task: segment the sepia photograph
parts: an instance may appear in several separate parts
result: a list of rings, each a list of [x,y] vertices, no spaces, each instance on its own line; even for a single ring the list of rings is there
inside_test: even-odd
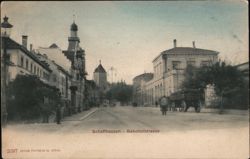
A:
[[[250,158],[249,137],[249,38],[248,0],[167,0],[164,1],[1,1],[1,140],[1,146],[2,158],[7,159],[181,159],[185,158],[200,159],[233,159],[246,159]]]

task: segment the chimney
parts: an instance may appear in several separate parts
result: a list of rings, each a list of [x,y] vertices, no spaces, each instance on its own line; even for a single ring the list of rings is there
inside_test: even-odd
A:
[[[191,42],[193,43],[193,48],[196,48],[195,43],[195,41]]]
[[[176,39],[173,40],[174,48],[176,48],[177,44],[177,43]]]
[[[32,51],[33,47],[32,43],[31,45],[30,43],[30,51]]]
[[[26,49],[27,47],[28,36],[26,35],[22,35],[22,44]]]

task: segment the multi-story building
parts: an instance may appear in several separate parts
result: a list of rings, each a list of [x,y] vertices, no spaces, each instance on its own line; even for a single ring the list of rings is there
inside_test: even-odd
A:
[[[62,66],[58,65],[55,61],[48,58],[46,54],[42,54],[38,53],[36,54],[38,58],[38,59],[47,65],[52,71],[50,74],[49,81],[49,85],[52,86],[56,87],[59,91],[61,96],[61,112],[66,115],[70,115],[72,111],[73,108],[72,108],[70,103],[71,101],[70,87],[71,83],[71,76],[69,72],[65,70]]]
[[[39,60],[32,50],[32,46],[30,51],[27,48],[27,44],[28,36],[22,36],[22,45],[21,45],[9,37],[5,37],[5,46],[7,50],[7,54],[9,55],[9,59],[11,63],[11,65],[9,65],[7,77],[8,81],[13,81],[19,73],[21,75],[29,74],[38,76],[42,81],[48,84],[50,74],[52,71],[48,66]]]
[[[180,89],[184,80],[184,71],[188,65],[192,65],[198,67],[206,65],[210,65],[218,61],[218,52],[216,51],[197,48],[195,46],[195,42],[193,42],[193,47],[177,47],[177,42],[175,39],[173,42],[173,48],[166,50],[162,52],[153,60],[154,73],[152,80],[146,81],[142,80],[144,88],[141,87],[144,99],[141,99],[144,104],[155,104],[159,99],[162,95],[168,96]]]
[[[42,54],[38,53],[37,54],[38,59],[44,63],[48,64],[46,65],[52,70],[51,74],[50,72],[49,85],[54,86],[59,90],[61,94],[62,100],[70,101],[70,91],[69,87],[70,87],[71,76],[69,72],[65,70],[62,66],[58,65],[55,61],[48,58],[46,54]]]
[[[139,75],[134,78],[133,81],[133,101],[134,101],[139,105],[144,105],[145,97],[146,99],[145,95],[146,95],[144,91],[145,89],[145,83],[153,79],[153,73],[145,73],[140,75]],[[150,93],[152,93],[151,91]]]
[[[71,61],[71,70],[70,74],[72,75],[70,90],[71,90],[71,104],[75,111],[81,111],[84,106],[85,106],[84,97],[85,86],[86,74],[87,74],[85,70],[85,51],[80,47],[79,42],[80,44],[80,39],[77,34],[78,28],[74,21],[70,29],[70,37],[68,38],[69,46],[68,44],[68,49],[63,51],[64,55]]]

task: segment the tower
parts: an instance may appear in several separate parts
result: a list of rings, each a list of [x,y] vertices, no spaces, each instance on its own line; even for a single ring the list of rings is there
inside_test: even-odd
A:
[[[105,90],[107,87],[107,75],[106,71],[103,67],[101,63],[101,59],[100,62],[100,63],[96,69],[95,69],[93,74],[95,83],[98,85],[101,90]]]
[[[72,69],[76,70],[77,74],[76,72],[77,79],[84,79],[87,74],[85,70],[85,50],[82,49],[79,44],[80,44],[80,37],[79,39],[77,32],[78,34],[78,27],[75,22],[74,20],[70,28],[70,37],[68,37],[68,49],[64,51],[63,51],[67,58],[71,61]]]
[[[74,112],[79,111],[83,108],[84,104],[85,96],[85,83],[87,72],[86,74],[85,67],[85,51],[80,47],[79,42],[80,44],[80,39],[77,34],[78,30],[78,26],[76,24],[74,20],[70,27],[70,35],[68,38],[68,49],[64,51],[63,52],[67,58],[71,61],[71,76],[72,76],[70,89],[71,91],[71,106]]]

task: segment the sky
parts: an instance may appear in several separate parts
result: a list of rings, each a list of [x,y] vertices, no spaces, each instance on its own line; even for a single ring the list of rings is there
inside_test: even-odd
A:
[[[177,46],[192,47],[192,41],[195,41],[197,48],[208,49],[214,50],[220,52],[219,57],[232,63],[237,64],[249,61],[248,53],[249,51],[248,43],[249,39],[248,34],[248,2],[241,0],[229,0],[225,1],[125,1],[83,1],[66,2],[61,1],[53,2],[46,1],[42,2],[36,1],[14,2],[1,2],[1,22],[4,15],[9,16],[9,21],[13,26],[11,34],[11,38],[21,43],[21,35],[28,35],[28,43],[32,43],[34,48],[43,47],[49,47],[52,43],[56,43],[62,50],[66,50],[68,45],[68,39],[70,32],[70,26],[73,21],[73,15],[75,15],[75,21],[78,26],[78,35],[81,41],[80,46],[85,50],[86,56],[86,69],[88,73],[87,79],[93,79],[93,70],[97,67],[100,59],[102,64],[108,73],[108,80],[111,81],[111,73],[110,68],[114,66],[113,77],[113,82],[124,80],[128,83],[131,84],[134,77],[145,72],[153,72],[152,60],[163,51],[173,47],[173,39],[177,39]]]

